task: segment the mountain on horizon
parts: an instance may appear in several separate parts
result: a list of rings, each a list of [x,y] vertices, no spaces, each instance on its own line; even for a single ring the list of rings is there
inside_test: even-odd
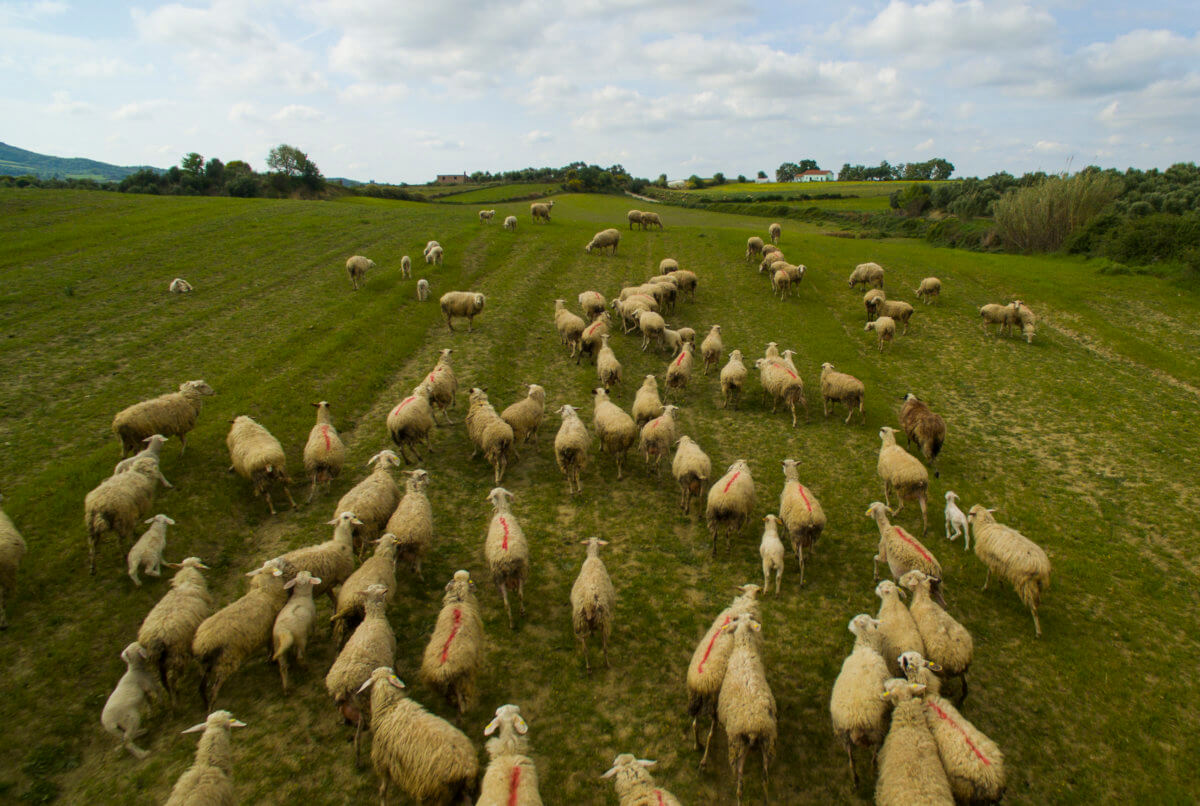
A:
[[[17,176],[34,175],[41,179],[91,179],[97,181],[119,181],[129,175],[146,168],[162,173],[163,169],[150,166],[119,166],[84,158],[65,158],[45,155],[19,148],[0,142],[0,174]]]

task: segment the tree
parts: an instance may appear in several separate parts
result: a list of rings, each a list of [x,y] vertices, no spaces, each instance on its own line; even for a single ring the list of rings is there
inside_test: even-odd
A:
[[[757,178],[760,179],[764,179],[768,178],[768,176],[765,171],[761,170],[760,169],[757,173]]]
[[[799,170],[798,172],[802,173],[809,170],[819,170],[819,165],[814,159],[805,159],[800,161],[798,166]]]
[[[320,173],[316,166],[303,151],[293,146],[282,144],[270,150],[267,160],[267,165],[272,170],[290,177],[300,177],[314,174],[320,177]]]
[[[948,161],[942,158],[936,158],[931,161],[933,168],[932,179],[940,181],[948,180],[955,170],[955,166]]]
[[[721,172],[715,172],[712,177],[712,185],[722,185],[726,183],[726,179],[725,175]]]
[[[775,171],[776,182],[788,182],[793,180],[795,176],[801,172],[800,168],[796,163],[784,162]]]
[[[746,176],[741,174],[740,173],[737,177],[737,182],[740,183],[745,183],[748,181]]]
[[[686,186],[690,189],[701,189],[705,187],[705,181],[697,175],[693,173],[687,180]]]
[[[182,170],[193,176],[198,176],[203,172],[204,164],[204,159],[199,153],[191,152],[182,159],[181,164]]]

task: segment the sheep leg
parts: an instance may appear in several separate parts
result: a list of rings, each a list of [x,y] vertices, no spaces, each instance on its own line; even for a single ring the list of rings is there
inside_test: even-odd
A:
[[[271,515],[276,515],[276,511],[273,505],[269,492],[264,490],[264,495],[268,504],[269,510]]]
[[[460,719],[465,712],[466,704],[466,700],[462,689],[456,687],[455,693],[459,715]]]
[[[317,476],[314,474],[312,478],[312,482],[309,494],[306,500],[306,504],[310,503],[315,495],[317,488]]]
[[[622,452],[616,455],[617,477],[618,482],[623,479],[623,466],[626,453]]]
[[[958,702],[958,706],[961,708],[964,703],[968,693],[967,671],[965,669],[959,676],[962,684],[962,688]]]
[[[606,631],[601,633],[602,643],[602,650],[605,663],[605,667],[611,669],[611,665],[609,661],[607,650],[608,635]],[[1036,609],[1035,611],[1035,621],[1036,619]],[[1039,636],[1040,634],[1040,626],[1039,628]]]
[[[879,579],[878,566],[882,559],[878,554],[873,557],[873,581],[878,583]]]
[[[523,590],[524,580],[518,580],[517,587],[518,596],[520,605],[519,610],[520,615],[524,617],[526,612],[523,594]]]
[[[290,490],[287,485],[287,481],[285,479],[284,484],[284,492],[291,506],[291,508],[296,509],[297,507],[295,501],[290,492]]]
[[[736,764],[736,798],[739,806],[741,802],[743,778],[743,773],[745,761],[748,754],[748,750],[744,746],[739,752]]]
[[[848,756],[850,771],[852,776],[853,786],[856,790],[859,782],[857,772],[854,765],[854,761],[852,749],[852,744],[848,736],[843,738],[843,744]]]
[[[353,741],[356,769],[361,769],[360,751],[361,741],[360,741],[363,728],[364,716],[361,710],[358,710],[358,715]],[[357,697],[353,695],[352,700],[357,710]]]
[[[917,499],[921,509],[923,525],[922,536],[926,534],[928,528],[927,505],[925,496],[923,495]]]
[[[283,692],[287,694],[289,689],[288,678],[288,663],[286,654],[279,658],[278,662]]]
[[[884,483],[885,503],[886,506],[890,507],[889,486],[885,479]]]
[[[1041,637],[1042,633],[1036,605],[1031,606],[1031,610],[1035,626],[1035,636],[1039,638]]]
[[[497,587],[501,595],[506,613],[509,621],[510,629],[515,629],[515,625],[507,596],[507,585],[503,582],[497,582]]]
[[[991,569],[988,568],[985,579],[985,582],[981,590],[986,591],[988,587],[990,580]]]
[[[717,720],[716,719],[714,714],[710,722],[710,728],[704,743],[704,752],[700,764],[700,768],[703,769],[706,764],[713,734],[714,733]]]
[[[188,436],[185,434],[180,435],[181,446],[180,457],[182,458],[186,450],[187,444],[186,440]]]
[[[760,746],[760,752],[762,757],[763,771],[764,803],[769,803],[769,758],[765,747]]]
[[[580,637],[581,647],[585,662],[585,673],[590,676],[591,672],[590,661],[588,654],[586,641],[586,637]]]
[[[718,531],[715,525],[710,527],[710,531],[712,535],[712,547],[711,556],[715,558],[718,536]]]
[[[95,537],[89,534],[88,545],[90,574],[94,575],[96,571],[96,541]]]

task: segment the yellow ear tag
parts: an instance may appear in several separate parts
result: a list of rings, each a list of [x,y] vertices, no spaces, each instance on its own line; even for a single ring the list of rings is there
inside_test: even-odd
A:
[[[401,689],[405,688],[405,686],[398,676],[393,674],[388,676],[388,682],[395,687]]]

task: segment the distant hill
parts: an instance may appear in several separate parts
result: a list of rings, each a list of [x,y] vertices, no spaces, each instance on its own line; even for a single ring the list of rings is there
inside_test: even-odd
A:
[[[161,173],[162,169],[146,166],[119,166],[83,158],[64,158],[40,154],[8,145],[0,142],[0,174],[17,176],[31,174],[43,179],[58,178],[73,178],[90,179],[98,181],[118,181],[135,172],[146,168]]]

